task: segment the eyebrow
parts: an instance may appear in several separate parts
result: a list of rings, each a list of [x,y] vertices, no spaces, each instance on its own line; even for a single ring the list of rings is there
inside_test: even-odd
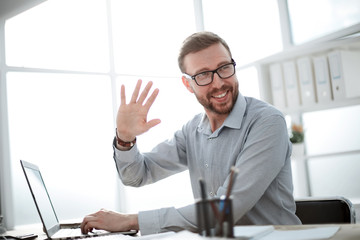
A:
[[[221,61],[223,62],[218,63],[217,67],[215,69],[211,69],[211,70],[207,68],[203,68],[199,70],[194,74],[192,75],[194,75],[205,72],[210,71],[212,71],[218,68],[227,64],[228,64],[232,63],[231,59],[230,62],[226,61]]]

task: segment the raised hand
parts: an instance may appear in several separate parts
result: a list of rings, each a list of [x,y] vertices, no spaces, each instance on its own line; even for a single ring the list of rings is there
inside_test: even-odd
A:
[[[126,101],[125,90],[125,85],[121,85],[121,99],[120,106],[118,110],[116,123],[117,127],[117,133],[119,138],[124,141],[130,141],[134,140],[136,136],[140,135],[161,122],[160,119],[153,119],[149,121],[147,120],[147,116],[150,108],[155,100],[158,94],[159,90],[155,89],[144,104],[144,102],[148,95],[153,83],[151,81],[147,83],[144,89],[139,96],[142,81],[138,80],[130,101],[127,105]]]

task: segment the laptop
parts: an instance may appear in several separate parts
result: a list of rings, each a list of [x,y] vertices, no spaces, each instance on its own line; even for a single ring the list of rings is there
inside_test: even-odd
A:
[[[123,232],[110,232],[103,230],[95,230],[87,234],[82,234],[79,224],[77,224],[73,227],[69,228],[69,226],[65,227],[59,223],[56,213],[49,195],[46,188],[45,184],[38,166],[34,164],[21,160],[20,161],[23,170],[31,193],[38,212],[42,223],[44,231],[49,239],[71,239],[102,236],[117,234],[133,235],[138,232],[134,230]]]

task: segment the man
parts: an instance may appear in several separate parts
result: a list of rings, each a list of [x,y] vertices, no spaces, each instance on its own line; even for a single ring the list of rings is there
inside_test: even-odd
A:
[[[193,93],[204,108],[205,113],[197,115],[174,134],[173,139],[160,143],[149,153],[139,153],[136,143],[136,137],[160,123],[160,119],[147,120],[147,114],[158,93],[158,89],[154,90],[146,102],[152,83],[148,83],[140,95],[141,80],[137,84],[130,101],[126,104],[125,87],[121,86],[121,102],[118,112],[116,137],[114,141],[114,157],[119,175],[125,185],[140,186],[155,182],[185,169],[189,170],[194,198],[200,198],[199,177],[206,181],[208,198],[219,197],[226,193],[229,180],[230,168],[235,165],[239,170],[232,190],[234,222],[238,225],[261,224],[301,224],[295,213],[295,203],[292,195],[293,191],[290,160],[291,146],[284,117],[280,112],[267,103],[240,95],[238,88],[238,82],[235,72],[235,63],[227,43],[218,36],[209,32],[200,32],[192,35],[184,41],[178,60],[180,69],[183,73],[182,82],[189,92]],[[180,208],[166,208],[127,215],[103,210],[85,217],[82,224],[83,233],[95,228],[116,231],[137,229],[146,234],[186,229],[192,231],[197,230],[194,204]]]

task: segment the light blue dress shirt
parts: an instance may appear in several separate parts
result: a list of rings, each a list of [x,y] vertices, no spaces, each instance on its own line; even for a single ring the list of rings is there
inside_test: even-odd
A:
[[[233,205],[233,217],[236,225],[273,225],[302,224],[295,214],[296,207],[293,196],[293,189],[290,156],[291,152],[291,146],[284,117],[282,113],[269,104],[253,98],[245,97],[240,94],[231,113],[220,128],[212,132],[206,114],[199,114],[177,131],[172,139],[159,144],[151,152],[140,153],[136,145],[128,151],[120,151],[114,147],[114,157],[119,175],[124,184],[137,187],[152,183],[184,170],[189,169],[193,194],[195,199],[200,199],[199,177],[206,181],[208,198],[219,197],[226,194],[231,166],[235,165],[239,171],[232,190]],[[167,231],[177,231],[185,229],[192,231],[197,231],[196,222],[195,204],[179,208],[165,208],[141,212],[138,216],[140,229],[142,235]]]

